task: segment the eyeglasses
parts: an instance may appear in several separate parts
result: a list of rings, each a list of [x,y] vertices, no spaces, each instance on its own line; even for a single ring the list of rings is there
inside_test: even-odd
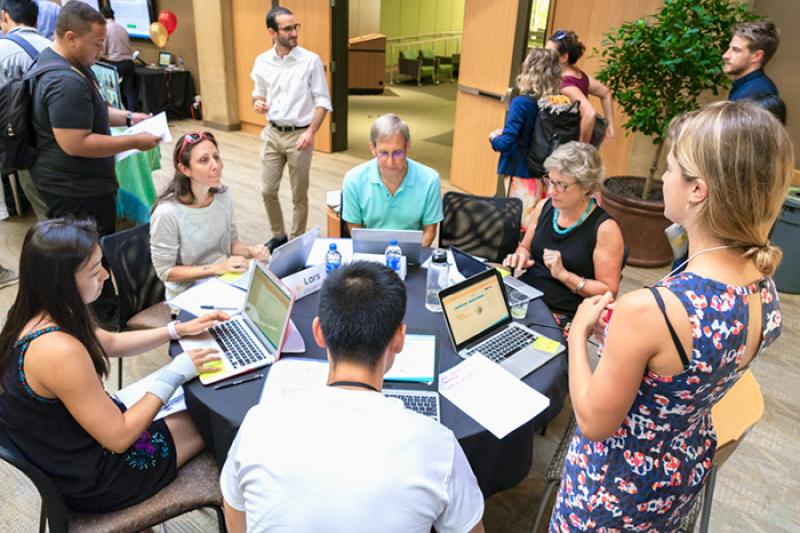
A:
[[[301,24],[297,24],[293,25],[284,27],[283,28],[279,28],[279,32],[280,31],[287,33],[297,32],[301,29]]]
[[[386,159],[390,157],[393,159],[399,159],[405,157],[406,153],[405,150],[397,150],[390,152],[383,150],[379,150],[375,152],[379,159]]]
[[[566,192],[570,188],[578,183],[565,183],[553,180],[550,176],[546,173],[543,178],[543,182],[546,188],[553,187],[557,192],[562,193]]]
[[[202,140],[208,140],[215,144],[216,142],[214,135],[209,132],[191,132],[183,135],[183,140],[177,154],[176,160],[176,164],[181,161],[182,155],[187,145],[193,145],[198,143]]]

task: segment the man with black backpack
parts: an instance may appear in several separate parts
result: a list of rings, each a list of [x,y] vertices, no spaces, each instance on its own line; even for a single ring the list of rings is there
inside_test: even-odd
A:
[[[0,26],[5,34],[0,40],[0,88],[13,80],[21,78],[25,72],[29,70],[41,51],[50,46],[51,41],[37,32],[36,26],[38,13],[38,6],[33,0],[1,0],[0,5]],[[18,170],[17,173],[20,184],[26,196],[30,202],[38,219],[44,219],[46,208],[35,187],[29,172],[25,170]]]

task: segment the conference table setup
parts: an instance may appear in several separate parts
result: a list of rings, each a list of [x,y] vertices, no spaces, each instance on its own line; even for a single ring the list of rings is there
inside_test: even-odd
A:
[[[440,422],[453,431],[470,463],[485,497],[515,486],[527,476],[532,466],[534,434],[544,428],[562,409],[568,388],[566,351],[562,351],[520,381],[547,398],[550,406],[500,439],[441,394]],[[262,389],[269,379],[270,365],[247,374],[242,374],[209,386],[195,379],[183,386],[187,409],[209,449],[215,457],[220,467],[224,464],[228,451],[247,412],[261,400]],[[409,332],[425,330],[437,332],[439,376],[464,361],[454,349],[443,313],[430,312],[425,306],[427,269],[422,266],[408,265],[404,282],[407,290],[406,324]],[[318,314],[320,294],[317,290],[296,300],[291,311],[291,319],[303,340],[305,351],[301,353],[281,354],[278,365],[285,359],[296,357],[326,360],[326,352],[316,344],[312,332],[312,321]],[[517,320],[550,339],[564,344],[563,336],[546,304],[538,298],[530,301],[524,319]],[[180,343],[172,341],[169,354],[173,357],[182,351]],[[182,309],[177,319],[186,321],[194,315]],[[329,241],[342,243],[348,239],[318,239],[325,248]],[[431,255],[431,249],[423,248],[421,264]],[[256,374],[262,374],[264,379],[247,379]]]

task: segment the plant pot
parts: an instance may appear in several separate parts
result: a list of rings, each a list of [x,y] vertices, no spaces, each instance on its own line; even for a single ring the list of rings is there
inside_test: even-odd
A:
[[[664,231],[671,223],[664,217],[664,204],[662,200],[642,200],[641,196],[646,178],[635,176],[618,176],[609,178],[602,185],[602,206],[620,225],[625,244],[629,251],[628,264],[639,267],[655,268],[669,264],[673,259],[673,253]],[[660,199],[660,182],[655,182],[654,190],[657,186]]]

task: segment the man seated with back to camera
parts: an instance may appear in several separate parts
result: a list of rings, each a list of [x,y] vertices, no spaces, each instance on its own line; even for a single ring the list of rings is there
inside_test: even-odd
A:
[[[423,230],[422,246],[431,246],[436,236],[437,225],[443,218],[439,175],[436,171],[407,157],[410,146],[410,135],[408,125],[396,114],[384,114],[375,121],[370,131],[370,149],[374,158],[352,169],[346,174],[343,186],[342,217],[350,229],[355,228],[408,230]]]
[[[321,288],[319,313],[312,325],[315,341],[327,351],[329,366],[327,386],[298,390],[277,402],[257,405],[248,412],[227,457],[221,476],[227,528],[233,533],[248,531],[324,531],[330,533],[364,531],[429,533],[433,525],[438,532],[482,532],[483,498],[470,466],[453,432],[429,418],[406,409],[399,400],[381,395],[384,373],[390,369],[405,340],[406,289],[399,277],[381,264],[355,261],[331,273]]]

